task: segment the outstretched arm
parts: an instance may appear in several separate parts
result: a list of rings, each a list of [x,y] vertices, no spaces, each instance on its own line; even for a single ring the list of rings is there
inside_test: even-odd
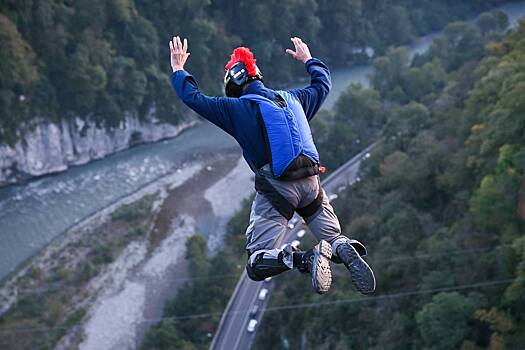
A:
[[[290,39],[294,43],[295,51],[286,48],[286,52],[296,59],[304,63],[308,72],[311,76],[311,81],[310,86],[302,89],[296,89],[290,90],[290,93],[294,94],[300,101],[308,120],[311,120],[319,109],[326,98],[331,88],[331,77],[327,66],[319,60],[312,57],[308,47],[300,38],[295,37]]]
[[[173,72],[171,78],[173,88],[181,99],[185,104],[203,117],[230,134],[233,134],[233,127],[230,110],[235,103],[240,103],[236,99],[220,97],[210,97],[201,93],[193,76],[184,70],[184,66],[189,56],[187,38],[182,42],[180,37],[176,36],[170,43],[170,59]]]

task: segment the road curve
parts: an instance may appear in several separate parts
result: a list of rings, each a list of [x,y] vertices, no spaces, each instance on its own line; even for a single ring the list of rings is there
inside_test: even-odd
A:
[[[250,348],[255,336],[258,325],[252,333],[246,330],[249,321],[253,318],[260,322],[270,296],[273,282],[256,282],[251,280],[247,277],[246,272],[243,272],[227,305],[210,346],[210,350],[235,350],[240,349],[245,350]],[[365,155],[375,147],[377,143],[368,147],[341,166],[335,171],[322,181],[322,185],[328,195],[337,193],[346,187],[358,180],[357,175],[360,164]],[[276,239],[274,246],[277,247],[285,243],[291,242],[302,227],[298,223],[295,227]],[[264,300],[258,300],[259,293],[262,288],[266,288],[270,291]],[[259,305],[259,312],[255,315],[249,315],[254,305]]]

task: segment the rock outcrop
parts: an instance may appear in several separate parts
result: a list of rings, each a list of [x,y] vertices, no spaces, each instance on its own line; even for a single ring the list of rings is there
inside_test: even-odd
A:
[[[84,164],[92,160],[102,158],[106,156],[126,149],[135,144],[153,142],[176,136],[182,131],[194,125],[198,122],[196,118],[190,118],[175,125],[159,121],[152,116],[143,121],[127,114],[118,127],[114,128],[97,127],[94,122],[85,121],[78,118],[71,121],[64,120],[58,124],[36,119],[30,125],[26,125],[19,130],[20,140],[13,146],[5,144],[0,144],[0,186],[16,183],[34,177],[66,170],[69,166]]]

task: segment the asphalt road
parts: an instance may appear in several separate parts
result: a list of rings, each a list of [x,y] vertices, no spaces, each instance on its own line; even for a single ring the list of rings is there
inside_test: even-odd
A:
[[[255,336],[258,327],[271,293],[273,281],[257,282],[250,280],[244,272],[241,276],[225,310],[222,316],[221,320],[210,347],[211,350],[245,350],[250,348]],[[322,185],[328,195],[336,194],[348,186],[359,180],[357,176],[358,171],[361,161],[375,145],[375,144],[368,147],[353,158],[341,166],[323,181]],[[288,230],[285,235],[278,238],[273,246],[277,247],[284,243],[288,243],[296,239],[296,234],[302,227],[300,217],[296,216],[298,222],[293,229]],[[259,323],[253,332],[248,332],[247,329],[248,324],[251,319],[256,319]],[[264,300],[259,300],[258,296],[263,287],[269,290]],[[258,305],[258,311],[256,315],[249,314],[253,309],[254,305]]]

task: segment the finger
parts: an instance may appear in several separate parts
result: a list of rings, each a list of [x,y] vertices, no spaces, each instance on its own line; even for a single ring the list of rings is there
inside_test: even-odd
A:
[[[297,39],[294,41],[295,47],[297,54],[301,54],[303,51],[302,47],[298,40]]]
[[[295,58],[297,55],[297,53],[290,49],[286,49],[286,53],[290,55]]]
[[[299,48],[297,41],[295,37],[291,39],[294,45],[296,51],[298,51],[298,46]]]
[[[179,36],[177,36],[177,40],[179,49],[179,51],[182,51],[183,46],[181,40]]]
[[[296,37],[295,40],[297,50],[295,51],[301,52],[302,50],[302,44],[299,38]]]
[[[173,38],[174,46],[175,51],[178,51],[179,47],[178,49],[178,42],[177,38],[179,37],[176,36]]]
[[[172,54],[174,50],[173,47],[173,42],[171,40],[169,43],[170,51]]]
[[[185,52],[186,54],[188,46],[187,38],[184,38],[183,47],[183,52]]]

